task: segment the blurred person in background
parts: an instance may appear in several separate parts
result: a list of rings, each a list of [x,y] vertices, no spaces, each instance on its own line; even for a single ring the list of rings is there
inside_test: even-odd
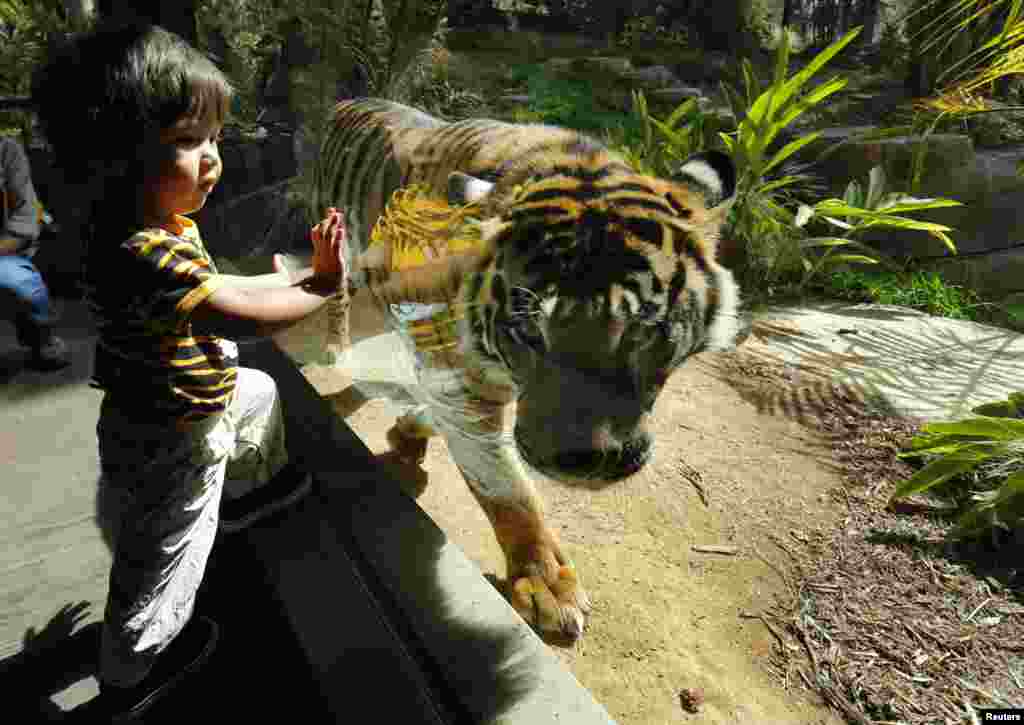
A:
[[[66,343],[54,333],[57,316],[47,286],[31,258],[36,254],[41,228],[40,209],[32,182],[28,159],[21,145],[13,138],[0,137],[0,317],[14,321],[18,343],[30,350],[32,366],[46,370],[55,370],[65,367],[70,361]]]

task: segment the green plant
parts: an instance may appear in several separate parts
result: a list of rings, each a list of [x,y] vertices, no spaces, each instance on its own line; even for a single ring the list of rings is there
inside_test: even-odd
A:
[[[33,71],[45,58],[50,40],[70,32],[83,29],[71,22],[60,17],[55,3],[37,3],[24,0],[0,0],[0,96],[27,96],[30,92],[30,78]],[[20,128],[21,142],[30,146],[32,139],[32,122],[30,113],[23,111],[5,111],[0,114],[0,126]]]
[[[977,293],[972,290],[949,284],[936,272],[916,271],[901,272],[885,269],[839,269],[826,275],[815,285],[815,289],[828,296],[850,301],[902,306],[920,310],[929,314],[954,319],[979,320],[985,317],[979,312],[986,307],[979,299]]]
[[[796,173],[778,174],[796,153],[822,135],[815,131],[776,147],[775,143],[782,131],[844,87],[847,80],[836,77],[809,90],[805,88],[813,76],[860,33],[859,27],[816,55],[803,69],[788,78],[790,47],[788,34],[782,34],[776,53],[773,79],[762,85],[748,59],[741,65],[742,92],[721,84],[738,124],[734,132],[725,133],[713,129],[695,100],[688,100],[676,108],[664,122],[649,115],[643,95],[634,93],[634,112],[639,121],[640,141],[625,150],[626,157],[658,174],[671,176],[677,162],[717,140],[725,146],[737,169],[737,190],[725,233],[738,238],[748,255],[747,269],[740,271],[748,289],[772,293],[773,285],[799,279],[806,271],[807,261],[798,240],[804,234],[793,212],[786,208],[794,189],[809,180],[807,176]]]
[[[692,41],[686,29],[670,29],[658,24],[656,17],[645,15],[628,19],[617,34],[616,43],[620,48],[629,49],[653,42],[676,48],[686,48],[692,46]]]
[[[816,218],[843,231],[842,236],[816,236],[800,241],[801,249],[825,248],[815,261],[804,255],[803,264],[805,272],[798,289],[802,289],[828,265],[843,263],[882,264],[898,272],[902,267],[874,248],[856,239],[855,236],[869,229],[890,228],[925,231],[939,239],[955,254],[957,249],[947,233],[952,230],[944,225],[907,218],[905,214],[922,210],[962,205],[958,201],[947,199],[918,199],[902,193],[887,193],[885,174],[882,166],[875,166],[869,173],[869,181],[866,191],[855,179],[849,183],[842,199],[827,199],[810,206],[801,204],[795,219],[796,226],[803,227]],[[859,250],[861,254],[835,253],[843,247]]]
[[[929,423],[924,426],[920,435],[914,438],[906,452],[899,454],[902,458],[923,458],[927,463],[893,492],[892,501],[923,492],[948,482],[961,492],[971,489],[967,498],[969,508],[962,513],[952,534],[956,537],[974,536],[994,528],[1007,529],[1021,522],[1024,513],[1024,391],[1011,394],[1006,401],[977,407],[972,412],[976,417],[950,423]]]
[[[775,29],[772,22],[773,9],[767,0],[751,0],[747,17],[745,22],[748,28],[761,47],[771,47],[775,39]]]
[[[797,243],[802,233],[792,212],[783,206],[787,188],[807,180],[797,173],[775,178],[770,177],[793,155],[819,137],[822,132],[813,132],[800,136],[778,148],[774,146],[779,134],[805,113],[815,108],[846,86],[847,80],[836,77],[808,90],[804,87],[835,56],[860,34],[859,27],[820,52],[792,77],[788,77],[790,51],[789,34],[782,34],[776,53],[772,80],[763,86],[748,59],[742,63],[743,95],[723,82],[721,87],[739,124],[735,132],[719,134],[737,169],[737,191],[726,233],[738,238],[749,254],[748,269],[741,271],[747,288],[771,292],[774,285],[785,282],[801,271],[803,257]]]
[[[909,58],[909,45],[901,33],[899,23],[887,23],[883,28],[879,42],[877,61],[879,66],[894,74],[901,75],[905,72]]]
[[[618,151],[640,172],[670,178],[675,168],[691,154],[707,148],[713,139],[712,127],[701,110],[697,100],[691,98],[677,106],[663,122],[649,113],[646,99],[642,91],[633,90],[632,95],[632,124],[606,129],[605,138],[608,145]]]

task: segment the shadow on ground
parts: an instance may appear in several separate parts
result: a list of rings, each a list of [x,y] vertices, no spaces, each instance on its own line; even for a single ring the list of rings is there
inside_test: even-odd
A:
[[[1020,388],[1021,335],[1010,330],[934,318],[900,308],[823,303],[813,310],[785,309],[783,320],[767,319],[756,322],[751,337],[763,345],[755,351],[749,347],[715,358],[711,365],[719,368],[717,376],[735,389],[761,413],[785,416],[813,426],[824,412],[867,406],[880,414],[896,414],[899,409],[930,410],[945,417],[961,416],[980,403],[1005,399],[1007,391]],[[801,330],[801,317],[824,312],[840,319],[824,325],[819,318]],[[900,328],[878,323],[907,322]],[[765,345],[772,354],[763,353]]]

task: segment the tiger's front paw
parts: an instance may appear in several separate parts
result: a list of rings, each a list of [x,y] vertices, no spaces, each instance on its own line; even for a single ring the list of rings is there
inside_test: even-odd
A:
[[[582,635],[591,606],[590,600],[579,581],[575,568],[568,562],[552,566],[536,561],[520,566],[517,574],[511,570],[507,583],[509,600],[515,610],[532,626],[543,634],[560,636],[574,641]],[[549,556],[554,556],[554,552],[548,552]]]

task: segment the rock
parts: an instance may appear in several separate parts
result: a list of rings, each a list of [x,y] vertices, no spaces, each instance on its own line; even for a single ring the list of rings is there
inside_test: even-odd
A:
[[[570,62],[569,72],[573,75],[585,80],[630,80],[635,71],[629,58],[616,56],[594,56],[574,59]]]
[[[663,65],[654,65],[634,70],[632,74],[632,80],[643,87],[652,89],[661,88],[668,86],[675,86],[679,83],[679,79],[675,75],[669,68]]]
[[[886,172],[887,186],[891,191],[904,191],[910,188],[913,155],[923,142],[927,144],[927,154],[919,194],[929,196],[942,195],[964,200],[977,197],[984,192],[971,172],[975,156],[974,148],[969,136],[958,134],[933,134],[923,141],[921,136],[906,136],[872,140],[850,140],[871,130],[870,127],[829,128],[814,142],[804,147],[795,157],[802,161],[811,161],[818,157],[822,151],[844,140],[849,141],[816,165],[815,171],[823,176],[835,192],[841,193],[852,178],[864,183],[872,166],[881,165]]]
[[[572,58],[554,57],[547,60],[543,65],[545,72],[554,77],[565,77],[571,74]]]
[[[733,75],[732,62],[727,54],[716,52],[704,54],[690,61],[677,64],[673,68],[675,75],[684,82],[709,84],[716,85],[721,81],[731,79]]]
[[[525,105],[529,104],[531,100],[531,96],[527,94],[504,94],[499,97],[499,102],[509,105]]]
[[[697,98],[700,105],[702,101],[704,105],[709,104],[710,100],[703,96],[703,91],[699,88],[688,86],[673,86],[675,87],[657,89],[646,93],[649,100],[676,105],[692,98]]]
[[[1017,247],[968,256],[951,256],[926,263],[925,267],[938,271],[949,284],[960,285],[977,290],[987,297],[994,299],[1003,299],[1011,296],[1024,297],[1024,244]]]

